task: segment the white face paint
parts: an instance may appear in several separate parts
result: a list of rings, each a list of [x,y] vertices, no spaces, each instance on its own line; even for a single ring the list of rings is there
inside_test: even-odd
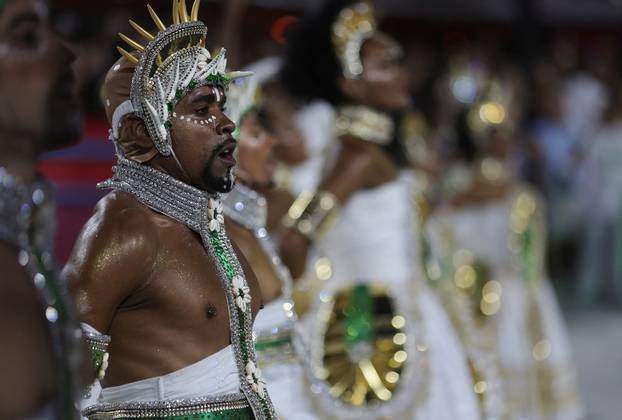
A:
[[[188,115],[179,115],[174,111],[171,117],[177,120],[187,124],[197,125],[201,125],[206,126],[210,124],[216,127],[217,118],[215,115],[211,115],[206,119],[199,120],[195,119]],[[217,102],[219,103],[223,97],[221,93],[219,88],[213,86],[212,91],[214,95]]]

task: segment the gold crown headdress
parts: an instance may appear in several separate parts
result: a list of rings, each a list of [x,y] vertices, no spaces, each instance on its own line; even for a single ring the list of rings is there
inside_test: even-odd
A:
[[[361,60],[360,54],[363,43],[375,33],[377,26],[374,14],[373,5],[367,1],[361,1],[342,10],[339,14],[337,20],[333,23],[332,30],[332,40],[335,52],[341,64],[343,74],[346,79],[355,79],[359,77],[363,71],[363,66]]]
[[[146,7],[158,30],[155,36],[130,19],[129,23],[137,32],[148,41],[147,45],[142,45],[123,34],[119,34],[120,38],[138,52],[138,57],[118,46],[118,51],[127,59],[136,65],[132,80],[130,99],[118,107],[113,116],[113,133],[124,115],[134,112],[144,120],[148,131],[158,151],[166,157],[172,153],[170,130],[173,110],[178,101],[191,91],[198,87],[210,84],[226,88],[232,80],[250,75],[248,72],[226,72],[226,51],[223,47],[214,58],[205,47],[207,28],[204,23],[198,20],[200,0],[195,0],[189,13],[185,0],[173,0],[172,9],[173,24],[167,27],[150,5]]]

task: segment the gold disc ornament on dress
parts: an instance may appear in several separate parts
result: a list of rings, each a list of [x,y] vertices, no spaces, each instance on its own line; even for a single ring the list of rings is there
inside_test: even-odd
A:
[[[414,401],[416,392],[400,392],[405,382],[413,387],[412,374],[416,365],[423,360],[422,354],[426,347],[420,344],[420,351],[415,348],[411,321],[400,312],[394,298],[382,284],[359,283],[351,287],[338,290],[332,294],[322,293],[318,327],[313,338],[315,342],[311,357],[316,390],[322,389],[324,400],[333,400],[335,410],[330,413],[335,418],[354,418],[354,414],[360,411],[364,418],[385,418],[372,409],[392,404],[400,393],[400,409],[392,408],[389,412],[398,412]],[[408,402],[404,402],[404,393],[408,393]],[[411,379],[404,382],[404,377]]]

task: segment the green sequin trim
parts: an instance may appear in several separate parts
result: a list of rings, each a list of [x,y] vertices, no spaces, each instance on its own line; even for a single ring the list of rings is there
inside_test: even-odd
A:
[[[220,262],[227,275],[227,276],[230,281],[236,276],[236,272],[229,260],[227,252],[221,243],[216,231],[212,231],[210,234],[213,246]]]
[[[205,80],[212,84],[226,86],[228,86],[232,80],[232,79],[222,74],[213,74],[208,76]]]
[[[349,351],[359,343],[370,343],[374,338],[373,315],[373,304],[368,286],[364,284],[359,284],[353,288],[348,307],[344,311],[345,325],[346,327],[345,342],[346,347]]]
[[[532,220],[530,220],[529,224],[523,233],[518,236],[518,252],[523,278],[529,281],[535,280],[537,277],[537,259],[535,247],[536,237],[536,229]]]
[[[217,231],[210,231],[210,238],[216,254],[230,282],[238,274],[230,260],[230,255],[223,245]],[[240,309],[236,305],[238,320],[240,327],[239,336],[241,345],[240,349],[244,366],[249,362],[251,349],[248,344],[249,339],[243,330],[243,326],[245,323],[245,318],[247,314]],[[258,395],[257,396],[265,415],[268,419],[272,418],[270,408],[265,399]]]
[[[212,231],[210,234],[211,241],[217,256],[226,274],[229,281],[231,281],[237,274],[233,265],[231,264],[227,250],[224,247],[221,242],[217,231]],[[242,328],[240,328],[239,337],[240,335],[240,342],[242,343],[241,350],[243,361],[245,365],[249,362],[249,352],[246,343],[247,337]],[[236,309],[239,325],[244,325],[245,315],[236,304]]]
[[[96,371],[100,371],[99,370],[103,364],[103,360],[106,353],[105,351],[91,349],[90,354],[91,352],[91,359],[96,370]]]

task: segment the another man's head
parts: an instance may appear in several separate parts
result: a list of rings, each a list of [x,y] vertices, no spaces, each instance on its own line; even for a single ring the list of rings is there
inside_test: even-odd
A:
[[[225,114],[226,93],[229,82],[242,75],[238,73],[225,73],[226,62],[224,49],[213,57],[204,46],[206,29],[196,16],[198,9],[190,12],[179,10],[182,6],[174,2],[173,21],[182,25],[166,28],[158,18],[153,17],[160,31],[153,42],[137,47],[135,41],[128,42],[140,51],[131,54],[121,49],[123,56],[110,70],[104,84],[104,100],[108,117],[113,128],[113,135],[120,154],[124,157],[157,168],[182,181],[203,190],[213,193],[230,191],[234,182],[233,172],[236,162],[233,156],[236,146],[233,136],[235,125]],[[148,32],[138,26],[137,32],[149,39]],[[136,30],[137,25],[131,22]]]
[[[70,67],[75,58],[51,28],[48,21],[48,11],[45,2],[38,0],[0,0],[0,147],[5,155],[34,159],[42,152],[65,146],[78,139],[80,132],[80,120],[78,104],[74,89],[74,76]]]

